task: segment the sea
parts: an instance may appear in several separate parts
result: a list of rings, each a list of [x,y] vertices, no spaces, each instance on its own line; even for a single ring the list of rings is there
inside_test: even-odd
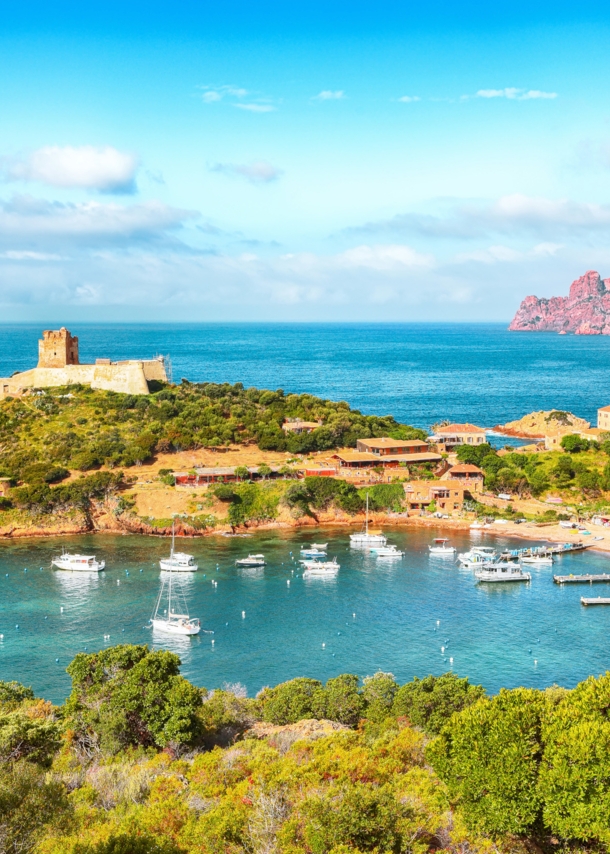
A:
[[[39,695],[59,703],[71,690],[66,667],[77,652],[92,652],[117,642],[142,643],[175,650],[182,660],[182,672],[197,685],[213,688],[239,682],[253,695],[262,688],[302,674],[323,680],[346,671],[364,677],[380,670],[392,672],[399,681],[452,670],[495,692],[502,687],[563,685],[568,687],[609,667],[610,608],[584,608],[579,596],[591,595],[589,587],[554,585],[552,573],[609,572],[609,556],[593,551],[563,556],[553,568],[533,570],[530,584],[484,585],[449,559],[431,559],[427,547],[435,532],[390,527],[388,538],[406,551],[401,561],[385,561],[349,548],[348,533],[336,530],[258,532],[249,538],[212,537],[187,541],[201,568],[179,582],[190,614],[200,617],[204,631],[196,638],[155,637],[146,626],[161,587],[158,559],[169,551],[163,538],[95,534],[74,538],[0,541],[0,679],[15,679],[32,686]],[[313,394],[347,403],[367,414],[392,414],[400,421],[427,429],[441,418],[491,427],[539,409],[566,409],[595,423],[597,408],[610,403],[610,338],[511,333],[499,324],[71,324],[71,332],[79,336],[81,360],[143,358],[158,354],[169,356],[173,380],[224,382]],[[34,366],[40,325],[0,325],[0,377]],[[312,540],[329,542],[329,557],[337,556],[341,568],[334,579],[303,579],[299,563],[299,548]],[[51,558],[63,548],[94,554],[107,562],[106,572],[91,577],[51,570]],[[515,548],[524,542],[507,538],[499,534],[452,533],[451,541],[461,551],[474,541]],[[234,561],[250,552],[264,552],[268,566],[245,572]]]

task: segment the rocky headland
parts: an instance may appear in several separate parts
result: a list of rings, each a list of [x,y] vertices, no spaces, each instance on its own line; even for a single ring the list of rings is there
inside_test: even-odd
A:
[[[522,302],[509,327],[510,331],[552,331],[560,333],[572,333],[580,335],[610,335],[610,279],[603,280],[597,271],[589,271],[573,282],[568,297],[539,298],[535,296],[527,296]]]

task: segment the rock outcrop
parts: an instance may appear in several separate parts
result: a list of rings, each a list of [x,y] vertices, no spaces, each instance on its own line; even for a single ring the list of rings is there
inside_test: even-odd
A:
[[[598,272],[588,271],[585,275],[573,282],[568,297],[555,297],[548,299],[529,296],[524,299],[509,327],[510,331],[554,331],[560,333],[572,333],[582,335],[610,335],[610,279],[602,280]]]

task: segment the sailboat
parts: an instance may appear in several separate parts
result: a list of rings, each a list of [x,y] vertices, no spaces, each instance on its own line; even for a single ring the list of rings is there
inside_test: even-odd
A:
[[[175,537],[175,518],[172,524],[172,544],[169,558],[160,559],[160,566],[161,570],[184,572],[193,572],[198,570],[198,566],[194,561],[193,555],[174,551]]]
[[[354,547],[385,546],[387,542],[387,538],[379,531],[369,532],[368,523],[369,495],[367,490],[366,501],[366,508],[365,527],[363,532],[350,535],[350,545]]]
[[[173,588],[172,581],[174,570],[169,570],[168,579],[162,581],[161,588],[153,614],[150,620],[153,630],[180,635],[197,635],[200,631],[200,620],[189,616],[185,598],[183,594]],[[161,608],[166,588],[167,588],[167,608],[161,611]],[[182,609],[182,613],[176,612],[175,607]]]

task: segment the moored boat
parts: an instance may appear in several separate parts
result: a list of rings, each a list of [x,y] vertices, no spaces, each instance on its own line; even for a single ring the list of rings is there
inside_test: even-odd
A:
[[[335,558],[331,561],[301,561],[304,565],[303,578],[314,577],[325,577],[334,576],[340,568],[340,565]]]
[[[175,539],[175,519],[172,524],[172,541],[169,558],[161,559],[159,562],[161,570],[165,571],[186,572],[193,572],[198,570],[198,566],[195,562],[193,556],[189,554],[174,551]]]
[[[153,614],[150,620],[151,629],[166,633],[180,635],[195,635],[199,633],[201,628],[199,619],[190,616],[187,609],[185,597],[178,591],[173,588],[172,580],[175,570],[168,570],[168,580],[162,580],[161,588]],[[167,587],[167,608],[161,611],[162,601]],[[181,612],[175,610],[176,607],[181,608]]]
[[[487,563],[475,570],[474,574],[478,582],[494,583],[527,581],[531,581],[531,573],[523,571],[520,564],[508,561],[487,562]]]
[[[367,490],[366,501],[366,513],[364,530],[358,533],[350,535],[350,546],[363,548],[361,547],[385,546],[388,540],[381,531],[369,531],[368,520],[369,494]]]
[[[455,547],[448,545],[448,539],[444,538],[435,538],[432,545],[428,546],[430,554],[436,556],[453,557],[456,551]]]
[[[235,562],[237,566],[246,567],[254,567],[265,566],[266,562],[263,554],[249,554],[248,557],[236,560]]]
[[[370,549],[371,553],[378,558],[402,558],[404,554],[403,550],[399,550],[395,545],[389,545],[385,546],[377,546]]]
[[[98,562],[95,556],[75,554],[71,554],[63,551],[61,555],[52,559],[52,565],[61,570],[84,572],[99,572],[105,570],[105,561]]]

